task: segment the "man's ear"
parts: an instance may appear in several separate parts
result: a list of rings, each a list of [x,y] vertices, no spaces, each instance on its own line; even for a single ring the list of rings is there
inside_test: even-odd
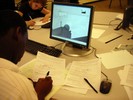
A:
[[[17,26],[19,27],[17,27],[14,29],[14,33],[13,38],[18,41],[22,33],[21,34],[22,30],[21,32],[21,27]]]

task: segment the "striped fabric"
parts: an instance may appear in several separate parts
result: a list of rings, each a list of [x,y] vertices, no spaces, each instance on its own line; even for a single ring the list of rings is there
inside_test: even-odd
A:
[[[20,74],[17,73],[18,69],[17,66],[10,62],[4,59],[1,59],[0,57],[0,100],[38,100],[37,97],[37,96],[31,81],[30,81],[25,77]]]

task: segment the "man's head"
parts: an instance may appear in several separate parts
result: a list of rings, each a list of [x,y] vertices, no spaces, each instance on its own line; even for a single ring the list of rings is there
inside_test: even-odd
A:
[[[33,10],[37,10],[40,9],[46,5],[47,1],[48,0],[30,0],[30,5]]]
[[[0,57],[4,58],[11,61],[12,62],[16,64],[17,62],[18,64],[18,60],[19,62],[24,53],[26,41],[28,37],[27,34],[27,27],[25,22],[21,16],[17,13],[13,11],[9,10],[2,10],[4,11],[0,11],[0,25],[1,23],[0,28]]]

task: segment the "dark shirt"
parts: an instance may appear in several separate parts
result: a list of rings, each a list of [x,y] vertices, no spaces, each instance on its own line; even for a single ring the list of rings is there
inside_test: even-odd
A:
[[[31,20],[32,17],[32,19],[39,17],[43,17],[45,15],[41,13],[41,10],[43,9],[36,10],[32,10],[32,9],[29,4],[29,2],[26,2],[20,6],[19,11],[21,11],[23,13],[23,17],[25,21]],[[31,16],[31,18],[30,17],[28,16]]]
[[[0,10],[5,10],[10,9],[11,10],[15,10],[15,0],[0,0]]]

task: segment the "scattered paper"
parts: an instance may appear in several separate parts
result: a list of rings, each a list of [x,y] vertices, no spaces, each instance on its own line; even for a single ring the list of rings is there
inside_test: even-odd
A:
[[[133,100],[133,88],[125,86],[124,87],[125,89],[129,98],[129,100]]]
[[[105,31],[106,30],[94,28],[92,30],[92,38],[99,38]]]
[[[94,60],[80,61],[73,61],[66,77],[65,85],[73,87],[73,89],[76,88],[74,89],[78,88],[83,90],[83,89],[85,90],[81,92],[85,93],[83,92],[88,90],[86,89],[93,89],[85,82],[84,78],[86,78],[92,85],[93,86],[98,90],[99,88],[101,76],[101,64],[100,60],[96,59],[92,59]]]
[[[35,25],[42,25],[45,24],[41,21],[35,21]]]
[[[19,68],[19,73],[22,74],[28,78],[32,78],[33,70],[33,66],[35,65],[36,59],[34,59],[29,62],[20,67]]]
[[[123,79],[122,77],[121,84],[124,85],[129,86],[133,88],[133,65],[131,63],[130,65],[126,65],[124,68],[123,73]]]
[[[83,94],[86,94],[88,90],[88,89],[93,91],[93,89],[85,82],[84,78],[86,78],[92,85],[96,90],[99,90],[100,83],[101,77],[101,61],[98,59],[89,60],[83,61],[73,61],[70,65],[69,63],[70,68],[68,69],[66,69],[65,66],[65,59],[53,57],[43,53],[39,52],[38,51],[37,58],[24,65],[21,67],[20,68],[20,72],[24,75],[25,75],[29,78],[30,78],[35,81],[36,81],[40,78],[45,78],[48,71],[50,71],[49,76],[51,76],[53,81],[53,88],[49,95],[48,95],[46,100],[50,100],[48,99],[54,95],[62,86],[64,86],[63,89],[64,89],[75,92]],[[68,70],[68,73],[67,71]]]
[[[35,21],[35,25],[33,26],[41,26],[46,24],[50,22],[51,21],[49,17],[49,20],[45,22],[40,21],[44,18],[43,17],[39,17],[39,18],[32,19]]]
[[[102,59],[101,60],[103,64],[105,67],[105,68],[109,69],[123,66],[128,64],[132,64],[133,62],[133,56],[126,50],[121,50],[119,51],[113,51],[101,54],[97,54],[98,57]]]
[[[123,20],[123,14],[120,14],[116,16],[116,20],[117,19]]]
[[[133,92],[133,86],[132,88],[133,84],[133,66],[131,63],[130,65],[126,65],[124,68],[124,70],[120,70],[119,69],[118,74],[120,78],[121,79],[120,84],[123,85],[126,91],[129,98],[129,100],[133,100],[133,94],[132,96]]]

